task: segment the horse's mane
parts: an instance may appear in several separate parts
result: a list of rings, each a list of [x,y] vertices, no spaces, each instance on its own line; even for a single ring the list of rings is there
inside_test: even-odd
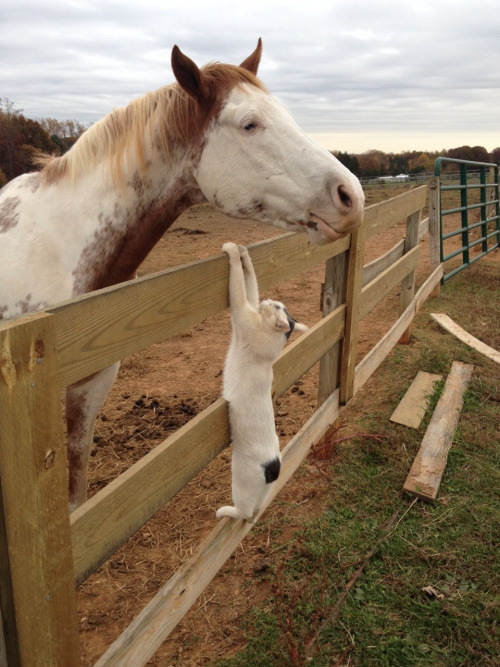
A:
[[[96,165],[107,160],[114,179],[123,185],[122,165],[124,157],[135,158],[142,175],[147,174],[144,150],[145,132],[149,130],[151,142],[168,155],[174,144],[187,146],[200,135],[206,124],[206,113],[176,82],[132,101],[128,106],[114,110],[84,132],[70,150],[61,157],[41,155],[36,160],[41,167],[45,183],[54,183],[65,177],[73,180]],[[261,89],[265,89],[262,83],[250,72],[240,67],[215,63],[211,63],[201,68],[215,100],[217,91],[229,92],[234,86],[249,83]],[[212,113],[216,113],[218,109],[212,109]]]

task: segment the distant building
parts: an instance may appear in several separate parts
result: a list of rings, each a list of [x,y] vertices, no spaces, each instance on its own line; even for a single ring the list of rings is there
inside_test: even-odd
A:
[[[409,180],[409,176],[406,174],[398,174],[400,175],[392,176],[390,175],[378,177],[378,181],[379,183],[396,182],[404,182]]]

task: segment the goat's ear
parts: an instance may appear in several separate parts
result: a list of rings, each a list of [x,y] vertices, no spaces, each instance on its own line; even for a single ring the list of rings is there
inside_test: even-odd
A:
[[[171,61],[172,69],[177,80],[180,85],[185,91],[189,95],[201,104],[209,100],[209,89],[207,84],[205,75],[190,58],[183,54],[176,44],[172,50]]]
[[[263,39],[259,38],[257,47],[253,53],[240,64],[240,68],[241,67],[249,71],[256,76],[262,53],[262,40]]]
[[[307,331],[308,331],[309,327],[306,325],[302,323],[295,321],[294,327],[294,331],[297,332],[303,333]]]

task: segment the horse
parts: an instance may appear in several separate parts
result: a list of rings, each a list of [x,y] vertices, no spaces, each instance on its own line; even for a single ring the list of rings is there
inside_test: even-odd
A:
[[[11,318],[37,311],[69,298],[134,278],[139,265],[173,222],[188,207],[206,202],[233,218],[258,220],[290,230],[308,231],[312,243],[330,242],[356,229],[363,222],[364,196],[358,179],[327,150],[319,147],[298,127],[287,108],[274,98],[257,76],[263,46],[260,38],[255,51],[238,66],[214,62],[200,68],[175,45],[170,58],[176,81],[115,110],[87,129],[68,152],[60,156],[39,156],[39,169],[11,180],[0,190],[0,318]],[[94,422],[117,375],[120,362],[66,388],[67,450],[70,512],[87,499],[87,468],[93,440]]]

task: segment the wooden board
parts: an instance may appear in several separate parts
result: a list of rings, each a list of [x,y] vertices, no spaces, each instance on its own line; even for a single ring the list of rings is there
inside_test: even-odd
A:
[[[361,291],[365,237],[363,228],[351,233],[351,246],[348,256],[348,263],[346,275],[346,308],[345,327],[340,364],[340,403],[345,404],[353,397],[356,358],[357,354],[358,331],[360,316]]]
[[[474,349],[497,363],[500,363],[500,352],[492,348],[470,334],[457,324],[448,316],[442,313],[431,313],[431,317],[443,328],[463,342]]]
[[[435,501],[446,464],[448,452],[451,447],[455,431],[463,404],[463,397],[472,374],[474,366],[454,361],[446,382],[444,391],[438,402],[416,457],[403,487],[403,491],[417,496],[429,502]]]
[[[69,667],[80,665],[80,654],[76,602],[74,592],[67,490],[66,456],[63,435],[56,349],[55,317],[39,313],[28,316],[21,324],[6,321],[0,331],[0,403],[2,410],[0,421],[0,490],[2,497],[0,504],[0,536],[2,561],[0,565],[0,590],[2,594],[2,618],[6,636],[6,652],[9,665],[63,665]],[[5,601],[6,592],[13,599]]]
[[[416,429],[418,429],[428,407],[428,397],[433,391],[434,383],[442,379],[442,375],[438,375],[419,371],[403,398],[391,416],[390,421],[404,425]]]
[[[392,349],[397,343],[402,334],[410,324],[419,308],[425,301],[435,286],[443,276],[443,266],[439,265],[418,290],[413,299],[404,312],[398,319],[391,328],[378,342],[356,367],[354,387],[354,394],[360,389],[377,369]]]
[[[367,239],[405,220],[408,216],[417,211],[424,208],[427,200],[427,186],[424,185],[385,201],[365,207],[364,220],[364,224],[365,234]]]

